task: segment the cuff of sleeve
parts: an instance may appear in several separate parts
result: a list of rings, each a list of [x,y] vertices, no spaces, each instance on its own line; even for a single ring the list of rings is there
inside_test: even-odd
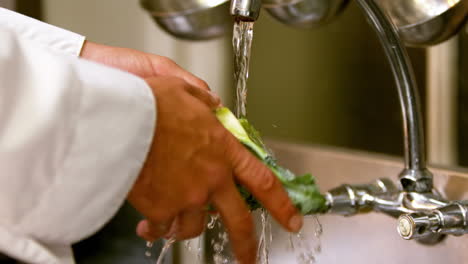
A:
[[[75,33],[37,20],[17,13],[7,9],[0,8],[0,24],[9,28],[9,29],[14,31],[20,36],[31,40],[46,48],[62,53],[74,56],[79,56],[80,53],[85,40],[84,36]]]

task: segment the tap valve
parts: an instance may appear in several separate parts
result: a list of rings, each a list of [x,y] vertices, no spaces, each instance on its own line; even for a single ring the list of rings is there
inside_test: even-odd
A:
[[[458,236],[468,233],[468,221],[467,216],[468,206],[468,201],[458,201],[456,202],[452,202],[445,206],[426,212],[406,214],[399,217],[398,224],[398,231],[401,237],[408,240],[411,239],[424,237],[432,233],[445,234],[449,234]]]
[[[440,224],[440,220],[437,214],[431,215],[433,214],[411,213],[413,214],[408,214],[400,216],[398,220],[398,225],[397,230],[401,237],[407,240],[415,238],[421,238],[427,236],[433,232],[437,232]]]

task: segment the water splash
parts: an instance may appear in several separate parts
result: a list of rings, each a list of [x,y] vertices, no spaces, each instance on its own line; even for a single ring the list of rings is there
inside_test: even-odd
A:
[[[185,241],[184,242],[184,246],[186,250],[190,252],[192,251],[192,247],[191,244],[192,240],[187,240]]]
[[[312,216],[315,222],[315,226],[314,235],[316,240],[316,244],[314,248],[314,249],[317,254],[320,253],[321,253],[322,247],[321,237],[323,233],[323,227],[317,216]]]
[[[167,240],[163,247],[159,256],[156,262],[156,264],[162,264],[163,261],[165,257],[169,251],[169,250],[176,241],[176,239],[174,238],[169,238],[171,239]]]
[[[201,262],[202,258],[203,242],[204,239],[201,237],[199,237],[198,240],[198,242],[196,254],[198,262]]]
[[[263,264],[269,264],[269,249],[272,241],[271,222],[269,215],[266,210],[262,209],[261,212],[260,216],[261,222],[261,232],[259,242],[258,251],[257,262]]]
[[[213,263],[216,264],[226,264],[231,263],[231,257],[225,251],[225,249],[228,243],[228,236],[226,232],[223,228],[221,222],[221,221],[216,220],[216,225],[219,231],[218,230],[217,236],[213,237],[211,241],[211,245],[213,249]]]
[[[145,256],[149,258],[151,258],[152,255],[151,250],[153,246],[153,242],[151,242],[147,241],[146,244]]]
[[[251,47],[253,38],[253,22],[239,21],[234,22],[233,35],[233,46],[235,63],[234,66],[234,76],[236,91],[236,113],[237,117],[246,116],[247,114],[246,108],[247,100],[247,81],[249,73],[249,64],[251,51]]]
[[[201,235],[197,238],[186,240],[183,243],[185,249],[189,252],[195,255],[196,255],[196,263],[201,263],[202,259],[203,247],[204,236],[202,235]],[[195,247],[191,245],[195,240],[197,241],[197,245]]]
[[[214,228],[216,223],[219,218],[219,214],[215,214],[217,215],[210,215],[210,219],[207,225],[208,230],[209,229],[213,229]]]
[[[322,251],[321,244],[321,236],[323,232],[322,226],[317,216],[307,216],[308,219],[313,218],[313,232],[310,232],[306,229],[304,229],[300,232],[296,234],[289,234],[289,241],[288,245],[287,250],[292,252],[295,256],[298,264],[311,264],[316,263],[316,256]]]

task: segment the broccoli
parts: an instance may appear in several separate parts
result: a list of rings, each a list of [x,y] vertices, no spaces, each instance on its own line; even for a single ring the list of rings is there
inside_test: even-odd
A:
[[[319,191],[314,178],[311,174],[307,174],[300,176],[296,176],[289,170],[279,166],[274,158],[266,149],[257,130],[244,118],[237,119],[233,113],[227,107],[220,107],[215,112],[216,116],[225,128],[229,131],[247,148],[269,168],[270,168],[276,177],[280,180],[293,203],[300,211],[303,215],[324,212],[326,209],[326,201],[323,195]],[[261,208],[261,204],[242,186],[238,186],[240,192],[243,197],[249,206],[251,210]]]

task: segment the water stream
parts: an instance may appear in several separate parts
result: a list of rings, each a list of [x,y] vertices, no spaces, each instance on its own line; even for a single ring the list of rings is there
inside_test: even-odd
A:
[[[164,260],[165,257],[174,243],[176,242],[176,239],[174,238],[169,238],[164,245],[158,258],[156,262],[156,264],[162,264]]]
[[[247,101],[247,82],[249,74],[249,65],[252,41],[253,39],[253,22],[235,21],[233,31],[233,47],[235,63],[234,70],[234,77],[236,92],[236,113],[237,117],[246,117],[247,113],[246,109]],[[314,230],[312,234],[302,231],[296,234],[289,234],[289,241],[285,242],[288,251],[292,251],[296,258],[297,264],[310,264],[316,262],[316,254],[320,253],[321,249],[320,237],[322,233],[322,226],[316,216],[308,216],[314,220]],[[215,228],[219,230],[214,237],[211,238],[210,244],[213,250],[213,258],[212,260],[214,264],[226,264],[235,263],[232,256],[226,249],[228,242],[228,236],[222,225],[218,215],[211,215],[206,229],[211,229]],[[269,251],[274,238],[271,218],[266,210],[261,210],[260,215],[260,233],[258,251],[257,262],[261,264],[269,264],[270,253]],[[161,264],[165,256],[169,249],[176,240],[171,239],[166,242],[156,263]],[[201,253],[202,249],[200,239],[196,251],[198,262],[201,262]],[[193,251],[193,247],[188,240],[184,245],[188,251]],[[151,249],[152,243],[146,245]],[[151,254],[147,252],[147,257],[151,257]]]
[[[253,28],[254,22],[235,21],[233,31],[233,42],[232,40],[234,55],[234,79],[236,91],[236,113],[237,117],[246,116],[247,114],[246,108],[247,100],[247,81],[249,73],[249,65],[252,41],[253,39]]]
[[[234,69],[234,78],[236,93],[236,113],[237,117],[247,117],[247,82],[249,75],[249,66],[253,36],[253,22],[236,21],[234,24],[233,35]],[[303,233],[291,234],[290,239],[291,248],[296,255],[297,263],[302,264],[315,263],[316,260],[315,255],[320,252],[321,248],[320,238],[322,231],[321,225],[317,217],[312,216],[315,222],[316,229],[312,237]],[[269,264],[269,252],[270,246],[273,240],[273,235],[271,227],[271,220],[266,210],[262,210],[260,214],[260,225],[261,223],[257,262],[261,264]],[[310,241],[314,241],[317,245],[310,245]],[[269,151],[264,145],[263,147]]]

